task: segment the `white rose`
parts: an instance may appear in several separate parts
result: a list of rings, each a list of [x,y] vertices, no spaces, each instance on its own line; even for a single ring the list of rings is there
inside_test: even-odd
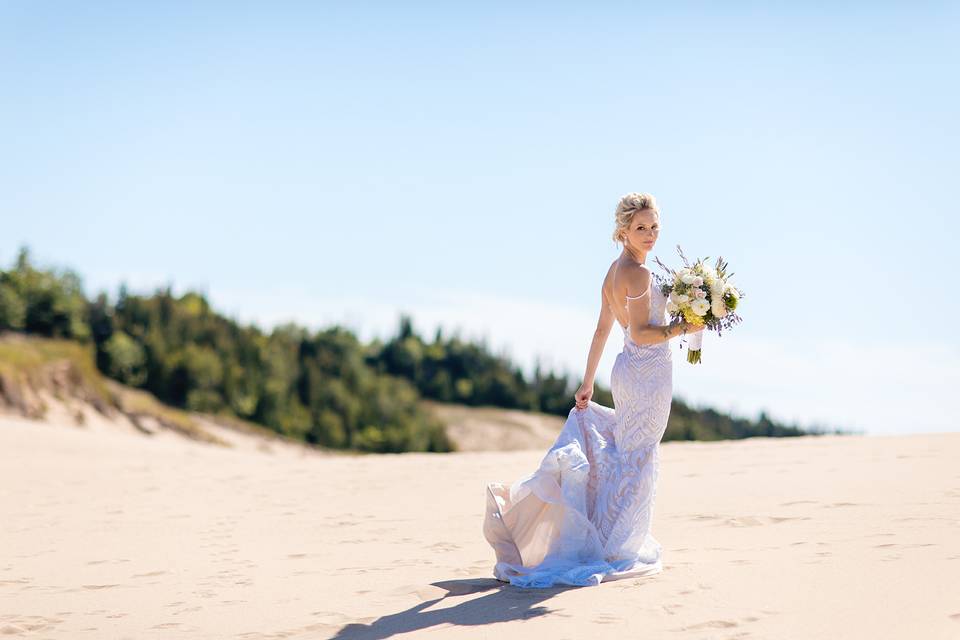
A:
[[[687,302],[691,299],[688,295],[684,294],[679,294],[676,301],[678,304],[682,304]]]
[[[699,287],[703,285],[704,281],[703,277],[699,276],[696,276],[692,284],[695,286]]]
[[[715,317],[720,318],[724,317],[727,313],[726,308],[721,298],[715,298],[712,303],[711,308],[712,312]]]
[[[679,310],[679,306],[668,300],[666,304],[666,311],[671,314],[677,313]]]
[[[706,298],[707,293],[702,289],[698,288],[697,288],[694,293],[695,298],[700,299]]]
[[[685,284],[689,285],[694,284],[694,281],[699,278],[693,274],[689,272],[681,275],[681,281]]]
[[[704,316],[710,308],[710,303],[703,299],[699,299],[693,301],[690,306],[691,310],[698,316]]]

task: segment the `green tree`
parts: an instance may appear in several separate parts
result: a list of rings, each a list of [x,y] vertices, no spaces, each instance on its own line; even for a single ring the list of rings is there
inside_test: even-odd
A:
[[[120,331],[114,333],[104,344],[103,351],[105,358],[104,363],[108,375],[130,386],[141,386],[147,379],[146,358],[146,353],[143,347],[124,332]]]

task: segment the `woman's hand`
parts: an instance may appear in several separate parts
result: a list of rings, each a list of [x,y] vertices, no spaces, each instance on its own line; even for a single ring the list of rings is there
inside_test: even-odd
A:
[[[582,410],[586,408],[592,396],[593,390],[593,385],[592,383],[588,385],[584,382],[578,389],[575,394],[576,406],[578,410]]]
[[[705,330],[705,325],[695,325],[688,322],[684,321],[683,326],[684,333],[689,334],[694,333]]]

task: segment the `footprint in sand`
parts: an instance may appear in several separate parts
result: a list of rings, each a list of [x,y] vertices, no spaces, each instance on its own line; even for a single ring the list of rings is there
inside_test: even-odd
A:
[[[131,578],[153,577],[166,574],[168,571],[160,570],[139,574],[134,574]]]
[[[91,584],[89,585],[82,585],[82,589],[93,590],[106,589],[121,586],[118,584],[107,584],[101,585]]]
[[[623,622],[623,618],[617,616],[606,614],[602,614],[595,617],[590,621],[597,624],[614,624]]]
[[[166,629],[172,629],[182,625],[179,623],[175,623],[172,622],[168,623],[162,623],[155,625],[150,628],[159,630]]]
[[[717,629],[730,628],[738,626],[737,622],[724,620],[710,620],[704,622],[676,629],[673,631],[684,631],[706,629]]]
[[[810,517],[769,517],[768,519],[771,523],[776,524],[782,522],[794,520],[810,520]]]
[[[43,616],[24,616],[14,615],[12,616],[0,616],[0,635],[24,635],[43,630],[62,622],[64,619],[56,618],[47,618]]]
[[[0,586],[20,584],[26,584],[30,582],[30,578],[18,578],[20,579],[6,580],[0,580]]]
[[[202,610],[203,607],[199,606],[192,606],[175,611],[172,615],[179,615],[183,613],[190,613]]]

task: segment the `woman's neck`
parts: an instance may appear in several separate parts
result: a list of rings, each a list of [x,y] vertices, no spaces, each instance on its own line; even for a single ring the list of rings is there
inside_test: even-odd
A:
[[[623,254],[622,255],[627,257],[632,260],[640,264],[644,264],[646,257],[646,253],[635,252],[624,246]]]

